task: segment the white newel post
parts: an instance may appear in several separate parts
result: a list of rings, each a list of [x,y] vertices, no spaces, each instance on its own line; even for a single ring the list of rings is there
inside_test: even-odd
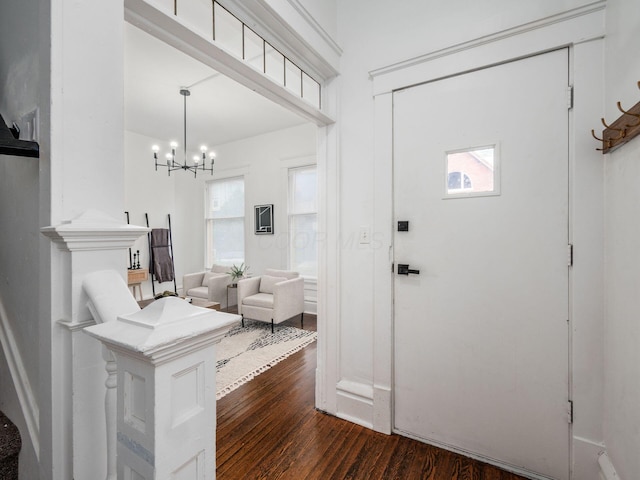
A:
[[[170,297],[158,300],[139,312],[120,316],[117,320],[86,328],[85,332],[101,341],[116,356],[117,374],[117,470],[119,479],[155,479],[206,480],[215,479],[215,441],[216,429],[215,380],[216,363],[214,347],[231,327],[241,321],[239,316],[196,307],[178,298]]]
[[[95,324],[94,316],[88,311],[86,294],[82,287],[83,281],[87,275],[100,270],[114,270],[126,279],[127,250],[148,228],[124,223],[96,210],[89,210],[70,221],[41,229],[42,234],[50,238],[57,248],[55,276],[51,280],[57,291],[55,301],[60,303],[59,310],[65,313],[57,320],[54,328],[59,339],[54,357],[60,360],[53,368],[60,368],[54,375],[61,380],[54,383],[56,403],[54,409],[60,416],[60,431],[56,433],[56,442],[66,442],[63,450],[71,455],[70,478],[77,480],[93,480],[104,478],[115,480],[115,445],[115,419],[115,377],[108,378],[110,371],[115,369],[113,354],[82,333],[83,328]],[[105,383],[105,367],[108,375]]]

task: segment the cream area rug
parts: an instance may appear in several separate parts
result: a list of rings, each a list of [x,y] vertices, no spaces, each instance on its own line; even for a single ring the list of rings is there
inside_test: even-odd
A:
[[[271,334],[271,325],[267,323],[245,319],[245,328],[239,324],[231,329],[216,347],[217,372],[216,377],[216,399],[220,399],[227,394],[284,359],[316,340],[317,332],[304,330],[292,327],[276,325],[275,332]]]

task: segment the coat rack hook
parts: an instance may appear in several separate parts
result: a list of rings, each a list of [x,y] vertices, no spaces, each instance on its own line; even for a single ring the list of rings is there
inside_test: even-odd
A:
[[[594,128],[593,130],[592,128],[591,133],[592,135],[595,139],[604,143],[605,141],[604,139],[598,138],[595,134]]]
[[[593,138],[601,142],[605,148],[611,148],[612,143],[612,139],[604,139],[598,138],[595,134],[595,132],[592,128],[591,133],[593,137]],[[601,151],[605,149],[603,148],[598,148],[595,150]]]
[[[617,104],[618,109],[623,113],[627,115],[629,115],[638,118],[638,121],[634,124],[627,124],[627,127],[635,127],[639,125],[640,125],[640,114],[635,114],[625,110],[621,107],[621,102],[618,101]]]
[[[617,131],[622,131],[624,130],[620,128],[616,128],[607,124],[604,118],[601,118],[601,121],[605,128]]]
[[[619,132],[618,136],[614,138],[611,138],[610,141],[612,140],[615,141],[624,138],[626,135],[626,128],[616,128],[611,126],[607,124],[604,118],[601,118],[601,121],[604,126],[608,129]]]

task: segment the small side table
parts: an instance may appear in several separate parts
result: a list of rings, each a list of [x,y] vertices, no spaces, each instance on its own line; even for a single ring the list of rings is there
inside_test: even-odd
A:
[[[126,272],[128,273],[127,282],[129,287],[132,287],[134,299],[136,295],[136,287],[138,290],[138,295],[140,300],[143,300],[141,288],[141,283],[147,280],[149,275],[148,269],[131,269]]]
[[[220,311],[220,303],[214,302],[199,298],[195,297],[189,297],[189,301],[186,297],[180,296],[179,298],[190,302],[194,306]],[[151,299],[141,300],[137,302],[140,308],[144,308],[156,300],[155,298],[149,298]]]
[[[216,302],[208,301],[208,300],[196,297],[190,297],[190,303],[194,306],[220,311],[220,303]],[[179,297],[182,298],[186,300],[186,297]]]
[[[237,298],[237,283],[233,284],[228,284],[227,287],[227,309],[231,306],[229,303],[229,291],[232,290],[236,290],[236,300]]]

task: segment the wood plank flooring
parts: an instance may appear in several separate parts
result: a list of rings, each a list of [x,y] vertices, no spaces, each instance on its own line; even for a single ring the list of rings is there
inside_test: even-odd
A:
[[[316,356],[315,343],[290,357],[218,401],[217,406],[217,480],[287,479],[296,480],[380,479],[479,480],[516,480],[524,478],[486,464],[397,435],[384,435],[315,410],[314,405]],[[305,315],[305,329],[316,329],[315,319]],[[291,325],[300,327],[298,319],[291,321]]]

